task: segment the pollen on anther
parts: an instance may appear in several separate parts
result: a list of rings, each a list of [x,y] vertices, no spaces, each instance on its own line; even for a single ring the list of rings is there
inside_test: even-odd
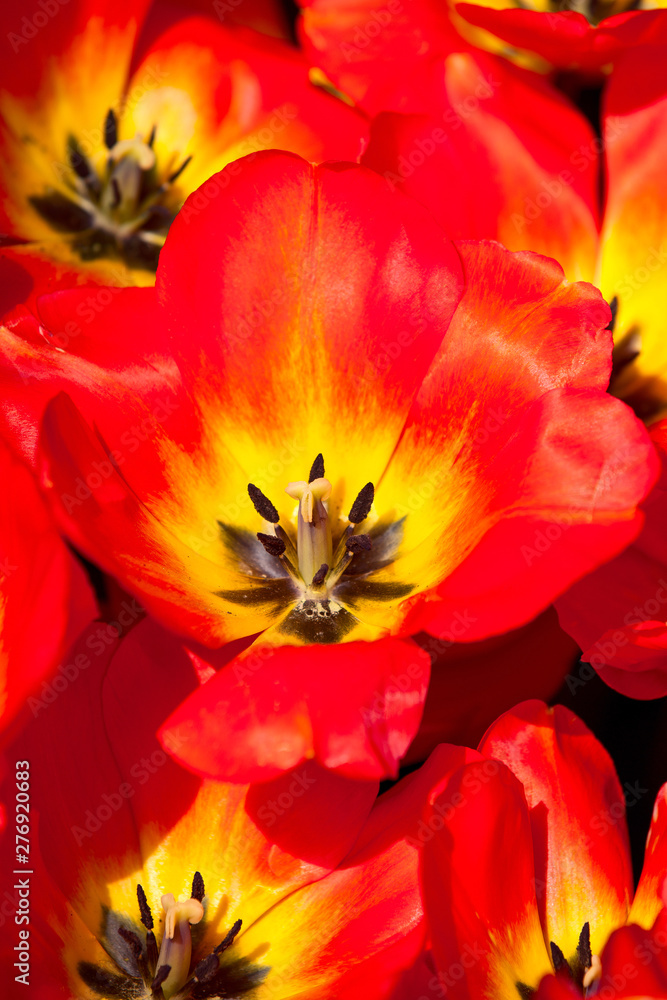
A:
[[[319,453],[314,460],[309,473],[308,482],[311,483],[315,480],[324,477],[325,473],[324,461],[322,453]]]
[[[312,585],[319,586],[324,583],[324,581],[329,570],[329,564],[323,563],[314,575],[312,579]]]
[[[577,945],[577,956],[584,969],[590,968],[592,961],[592,954],[590,940],[590,925],[588,921],[583,925]]]
[[[193,878],[191,894],[191,898],[198,900],[200,903],[203,899],[205,894],[205,887],[203,878],[200,872],[196,871]]]
[[[152,914],[149,905],[148,905],[145,893],[141,884],[137,884],[137,895],[141,920],[143,924],[148,930],[153,930],[154,924]]]
[[[218,957],[212,953],[205,958],[199,961],[192,974],[194,979],[199,982],[204,982],[212,978],[216,973],[220,967]]]
[[[117,129],[117,121],[115,113],[112,108],[108,110],[104,125],[104,141],[107,149],[111,150],[116,144],[118,140]]]
[[[369,482],[361,489],[354,502],[348,515],[348,520],[353,524],[358,524],[364,521],[368,515],[372,506],[374,498],[374,487],[372,482]]]
[[[247,487],[249,496],[258,514],[271,523],[278,523],[279,519],[279,515],[277,509],[258,487],[251,483]]]
[[[370,536],[366,534],[359,534],[357,535],[352,535],[347,538],[345,545],[347,551],[351,553],[357,553],[363,551],[370,551],[372,547],[372,542]]]
[[[286,550],[286,543],[280,538],[274,535],[258,532],[257,537],[264,548],[270,555],[278,557],[282,556]]]
[[[566,968],[570,971],[567,961],[562,951],[558,945],[551,941],[550,944],[551,955],[554,968],[557,974],[561,970]]]

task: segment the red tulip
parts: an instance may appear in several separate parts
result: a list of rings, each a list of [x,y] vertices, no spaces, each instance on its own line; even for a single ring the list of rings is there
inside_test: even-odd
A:
[[[30,864],[18,863],[13,831],[1,841],[5,871],[20,870],[13,879],[31,887],[28,943],[31,993],[43,1000],[72,995],[133,996],[144,990],[158,998],[213,997],[381,997],[420,951],[424,933],[417,869],[421,845],[417,834],[424,802],[443,768],[467,759],[462,748],[443,748],[430,764],[395,787],[374,805],[377,784],[349,781],[310,762],[272,782],[253,787],[202,780],[177,767],[153,736],[157,725],[193,685],[193,665],[164,632],[146,620],[124,639],[99,648],[95,626],[85,632],[67,657],[74,662],[82,654],[93,661],[8,749],[9,775],[4,791],[12,800],[27,785],[31,809],[21,845]],[[2,919],[9,921],[1,942],[5,969],[20,961],[21,896],[18,890],[3,897]],[[373,968],[377,970],[374,992],[361,992],[355,982]],[[172,749],[197,737],[186,726],[172,737]],[[160,988],[160,968],[169,964],[169,975]]]
[[[208,741],[190,765],[228,778],[237,747],[244,766],[262,767],[252,739],[225,740],[222,705],[264,729],[272,712],[264,675],[280,690],[281,721],[295,737],[282,768],[316,748],[335,767],[323,706],[336,681],[323,668],[309,681],[312,653],[284,651],[283,646],[355,643],[348,653],[368,665],[350,680],[359,695],[341,695],[337,711],[349,713],[348,734],[359,731],[358,756],[340,761],[376,775],[378,754],[369,755],[359,711],[377,696],[384,707],[389,772],[416,730],[427,684],[410,642],[396,648],[394,661],[367,643],[420,632],[470,642],[521,626],[545,608],[570,583],[626,546],[640,528],[636,508],[653,479],[653,452],[644,429],[625,406],[605,393],[610,359],[607,306],[589,285],[568,285],[554,262],[483,243],[451,244],[432,220],[371,172],[355,165],[312,166],[287,153],[266,153],[217,175],[185,204],[163,250],[156,288],[63,292],[39,301],[41,328],[25,317],[2,335],[15,430],[24,439],[50,396],[43,418],[42,479],[64,530],[78,548],[128,588],[169,628],[211,647],[247,639],[234,671],[223,670],[188,703]],[[45,331],[66,331],[74,315],[76,329],[55,352]],[[390,706],[384,697],[395,669],[406,685]],[[313,736],[301,724],[320,719]],[[24,387],[27,372],[40,390]]]
[[[659,1000],[667,998],[667,911],[663,908],[650,929],[633,924],[620,928],[612,933],[600,957],[599,979],[594,982],[591,994],[602,1000]],[[534,996],[535,1000],[570,1000],[575,997],[581,997],[581,993],[567,975],[550,975],[544,978]]]
[[[3,254],[25,269],[24,283],[34,279],[37,294],[44,289],[44,261],[50,262],[46,279],[56,283],[153,284],[158,255],[168,228],[185,198],[225,165],[242,156],[275,147],[292,150],[313,160],[358,156],[366,125],[362,116],[310,83],[306,61],[287,43],[241,28],[228,28],[212,17],[181,18],[138,50],[135,41],[148,7],[147,0],[70,0],[66,6],[55,3],[55,15],[22,0],[8,16],[7,49],[0,70],[0,233],[3,242],[27,244]],[[49,21],[46,30],[38,30],[42,19]],[[25,296],[17,288],[15,302]]]
[[[481,758],[444,778],[425,813],[423,891],[439,979],[458,1000],[490,995],[509,1000],[531,995],[545,974],[569,972],[580,991],[593,985],[601,974],[600,955],[612,932],[628,922],[649,929],[662,909],[662,884],[667,873],[666,803],[667,787],[662,788],[656,803],[641,880],[634,895],[625,816],[625,795],[607,753],[576,715],[559,705],[553,710],[535,701],[523,703],[494,722],[479,746]],[[628,803],[642,792],[627,790]]]

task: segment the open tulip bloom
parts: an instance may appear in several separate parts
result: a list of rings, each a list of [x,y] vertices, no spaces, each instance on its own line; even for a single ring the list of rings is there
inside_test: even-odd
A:
[[[281,728],[302,734],[322,725],[305,711],[312,672],[322,685],[319,651],[343,642],[359,674],[340,692],[332,668],[329,713],[346,713],[357,727],[362,707],[378,689],[373,679],[389,665],[385,642],[396,643],[402,681],[389,713],[381,698],[389,734],[410,711],[414,725],[425,693],[423,674],[409,670],[415,648],[404,638],[420,630],[468,642],[526,623],[568,585],[625,547],[642,525],[636,508],[653,482],[656,460],[645,430],[626,406],[606,393],[612,354],[608,307],[592,285],[567,283],[556,262],[482,242],[451,243],[428,215],[367,169],[346,163],[314,167],[290,153],[266,152],[240,161],[218,175],[184,205],[163,247],[155,288],[61,292],[39,300],[39,323],[21,310],[2,331],[7,429],[37,464],[57,518],[72,543],[134,593],[168,628],[210,647],[240,641],[239,664],[256,657],[244,675],[225,668],[200,688],[190,711],[202,729],[201,758],[188,763],[215,774],[215,750],[234,721],[282,717]],[[248,757],[258,766],[257,740],[249,739]],[[262,670],[258,652],[273,664],[273,675]],[[35,459],[35,436],[42,418],[41,442]],[[238,780],[258,780],[241,769]]]
[[[645,699],[667,695],[667,369],[665,345],[667,10],[623,10],[664,0],[591,2],[496,0],[491,5],[440,0],[303,0],[296,44],[224,22],[237,0],[18,0],[6,10],[0,81],[0,856],[9,880],[0,889],[0,956],[13,1000],[461,1000],[667,1000],[667,783],[657,793],[640,880],[634,885],[625,810],[647,794],[643,779],[622,786],[608,751],[570,709],[524,698],[552,698],[566,671],[571,693],[597,672],[618,693]],[[285,24],[291,0],[243,0],[246,23]]]
[[[424,934],[418,875],[420,843],[415,834],[429,792],[442,774],[441,754],[374,804],[378,784],[341,778],[311,762],[273,782],[252,788],[199,779],[178,766],[159,747],[154,734],[157,723],[181,698],[193,671],[187,656],[146,658],[139,640],[148,632],[159,654],[160,633],[151,622],[143,622],[126,638],[111,644],[10,746],[12,769],[4,794],[14,795],[14,782],[30,786],[30,865],[3,903],[3,916],[25,912],[23,887],[32,886],[29,934],[14,952],[15,935],[2,934],[3,967],[23,976],[40,1000],[123,998],[134,1000],[197,1000],[362,997],[386,997],[393,981],[419,955]],[[13,838],[4,837],[0,846],[6,871],[16,867]],[[91,652],[92,626],[71,650],[70,660]],[[139,700],[134,689],[138,670],[153,696]],[[466,751],[456,747],[457,763],[466,760]],[[191,738],[184,730],[175,740]]]
[[[554,973],[571,984],[562,996],[582,995],[610,997],[608,979],[616,972],[615,956],[607,969],[600,957],[612,932],[627,925],[626,934],[610,950],[617,956],[627,941],[631,943],[626,959],[634,956],[634,979],[660,953],[660,976],[653,967],[650,978],[663,980],[662,992],[645,994],[664,996],[666,933],[662,897],[667,867],[667,785],[662,788],[656,801],[641,878],[634,893],[625,817],[626,806],[635,803],[642,790],[622,789],[610,757],[584,724],[568,709],[527,701],[499,718],[490,728],[479,747],[479,757],[448,774],[432,795],[420,830],[424,846],[423,890],[439,981],[454,1000],[476,1000],[483,997],[511,1000],[533,996],[543,977]],[[558,985],[545,985],[539,996],[559,997]],[[644,995],[640,989],[623,995]]]
[[[362,116],[309,82],[306,61],[287,44],[248,30],[230,28],[205,17],[180,18],[176,24],[144,42],[140,52],[135,45],[150,4],[147,0],[70,0],[44,32],[8,33],[8,50],[0,69],[0,234],[6,242],[26,244],[10,254],[44,283],[57,273],[117,285],[152,284],[159,253],[172,220],[187,196],[227,163],[258,150],[275,147],[293,150],[315,160],[334,155],[356,157],[365,128]],[[15,26],[29,32],[33,5],[21,1],[15,8]]]

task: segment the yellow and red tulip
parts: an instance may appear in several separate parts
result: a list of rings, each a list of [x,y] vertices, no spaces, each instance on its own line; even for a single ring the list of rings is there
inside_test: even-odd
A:
[[[420,952],[425,930],[417,874],[421,845],[416,835],[424,802],[446,763],[464,762],[467,752],[460,747],[444,750],[374,805],[377,784],[349,781],[311,762],[274,781],[251,787],[204,780],[178,767],[156,742],[155,727],[193,684],[194,666],[161,629],[146,620],[123,639],[101,644],[95,625],[84,631],[67,658],[76,664],[82,654],[93,660],[7,749],[13,763],[7,794],[13,794],[14,765],[22,776],[29,767],[31,862],[25,879],[33,885],[29,936],[32,971],[30,985],[41,1000],[102,996],[205,997],[381,997]],[[15,867],[13,837],[1,840],[3,861]],[[2,958],[12,966],[14,936],[4,934]],[[185,726],[171,741],[172,749],[195,738]],[[376,971],[375,993],[368,991],[367,974]],[[158,982],[162,965],[170,965],[168,978]],[[168,949],[164,945],[172,922],[175,926]],[[14,902],[17,915],[23,912],[18,895]]]
[[[532,995],[545,975],[568,972],[580,990],[593,986],[601,974],[600,956],[612,932],[628,923],[649,930],[663,910],[662,891],[667,868],[665,788],[658,794],[641,878],[634,894],[625,817],[625,796],[609,755],[581,721],[561,705],[550,710],[541,702],[525,702],[499,718],[490,728],[479,747],[479,758],[443,778],[425,813],[423,888],[434,956],[441,979],[457,1000],[490,995],[509,1000]]]
[[[181,18],[161,32],[139,35],[149,4],[84,0],[69,0],[46,30],[27,38],[15,31],[8,36],[13,52],[4,57],[0,78],[0,230],[4,242],[26,244],[4,254],[34,277],[36,292],[84,282],[120,285],[152,284],[159,252],[170,224],[186,197],[222,167],[241,156],[274,147],[292,150],[317,161],[334,156],[354,159],[360,152],[366,121],[350,107],[311,84],[305,59],[285,42],[242,28],[228,28],[210,17]],[[14,10],[17,25],[29,23],[33,4],[19,3]]]

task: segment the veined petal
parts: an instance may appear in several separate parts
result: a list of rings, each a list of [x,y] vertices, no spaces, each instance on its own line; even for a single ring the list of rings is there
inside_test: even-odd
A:
[[[592,953],[599,954],[611,931],[627,919],[633,884],[625,819],[625,801],[611,758],[585,725],[572,712],[560,705],[550,710],[542,702],[530,701],[516,707],[492,725],[480,745],[481,752],[504,762],[522,783],[531,818],[538,903],[547,941],[555,941],[568,961],[575,957],[580,933],[586,921],[590,924]]]
[[[487,996],[515,1000],[519,984],[534,988],[551,967],[538,913],[535,872],[529,815],[521,784],[504,765],[494,760],[477,761],[457,770],[432,799],[423,819],[432,836],[424,846],[422,884],[435,961],[439,973],[449,982],[454,979],[451,994],[456,1000],[471,1000]]]
[[[354,642],[341,646],[254,646],[206,682],[168,719],[160,734],[164,743],[182,724],[193,728],[199,737],[172,751],[181,762],[200,773],[235,781],[262,781],[311,758],[342,775],[369,780],[396,775],[398,763],[416,733],[421,717],[429,676],[429,657],[410,640],[382,639],[372,643]],[[313,671],[314,648],[317,656],[317,670]]]

